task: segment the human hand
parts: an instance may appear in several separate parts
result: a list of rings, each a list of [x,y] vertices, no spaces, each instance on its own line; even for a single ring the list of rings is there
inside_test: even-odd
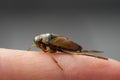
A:
[[[60,54],[55,53],[53,55],[63,69],[63,71],[58,67],[47,53],[42,52],[28,51],[17,50],[3,49],[1,47],[0,52],[0,80],[120,80],[120,62],[117,61],[112,59],[106,60],[86,56],[78,55]]]

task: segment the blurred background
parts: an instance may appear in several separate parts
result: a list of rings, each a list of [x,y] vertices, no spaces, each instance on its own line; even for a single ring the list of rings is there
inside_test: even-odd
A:
[[[120,1],[118,0],[0,0],[0,47],[3,48],[16,49],[25,50],[33,43],[33,39],[35,35],[43,33],[54,33],[66,36],[67,37],[79,44],[83,46],[84,49],[95,49],[104,51],[104,53],[102,54],[97,54],[104,56],[120,60],[120,9]]]

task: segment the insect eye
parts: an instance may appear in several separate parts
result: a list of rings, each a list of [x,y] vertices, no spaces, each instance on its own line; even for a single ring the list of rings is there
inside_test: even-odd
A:
[[[40,36],[36,36],[34,39],[34,43],[37,43],[42,41],[42,38]]]

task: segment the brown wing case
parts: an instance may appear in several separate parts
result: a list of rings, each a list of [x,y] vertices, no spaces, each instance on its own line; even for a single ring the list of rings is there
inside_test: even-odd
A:
[[[74,42],[65,37],[59,36],[55,38],[50,41],[50,44],[54,46],[58,47],[65,50],[74,51],[79,51],[77,50],[81,51],[82,47],[77,44]]]

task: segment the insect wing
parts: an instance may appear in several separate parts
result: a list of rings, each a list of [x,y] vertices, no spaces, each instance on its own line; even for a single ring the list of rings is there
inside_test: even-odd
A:
[[[81,50],[83,48],[74,42],[65,37],[60,36],[58,37],[57,37],[51,40],[50,43],[52,45],[60,48],[65,50],[74,51]]]

